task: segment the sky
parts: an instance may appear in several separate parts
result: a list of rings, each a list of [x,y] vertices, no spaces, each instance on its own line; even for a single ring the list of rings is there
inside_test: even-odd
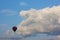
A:
[[[44,40],[44,39],[47,40],[52,40],[50,39],[55,40],[59,40],[60,36],[59,35],[55,36],[54,34],[54,36],[48,35],[47,37],[47,34],[40,34],[40,32],[44,32],[42,33],[46,32],[51,33],[52,32],[56,32],[54,31],[59,32],[60,32],[59,30],[60,26],[59,28],[60,24],[60,20],[59,22],[60,18],[60,0],[0,0],[0,38],[3,34],[4,37],[5,35],[10,36],[11,34],[11,37],[15,37],[13,36],[20,37],[22,34],[23,37],[21,38],[25,37],[27,38],[22,40],[29,40],[27,39],[34,40],[41,40],[39,39]],[[15,34],[12,30],[12,29],[13,26],[17,26],[18,29],[17,30]],[[56,21],[57,20],[59,21]],[[33,37],[30,37],[31,36]]]

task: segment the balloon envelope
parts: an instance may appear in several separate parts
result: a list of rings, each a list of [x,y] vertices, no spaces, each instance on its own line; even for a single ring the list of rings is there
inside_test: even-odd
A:
[[[17,27],[15,26],[11,29],[15,32],[17,29]]]

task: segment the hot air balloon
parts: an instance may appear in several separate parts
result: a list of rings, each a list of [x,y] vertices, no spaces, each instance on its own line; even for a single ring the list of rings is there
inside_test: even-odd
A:
[[[15,26],[11,29],[15,32],[17,29],[17,27]]]

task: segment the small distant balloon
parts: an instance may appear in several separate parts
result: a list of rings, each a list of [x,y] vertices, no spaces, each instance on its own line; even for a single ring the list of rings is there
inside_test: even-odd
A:
[[[17,29],[17,27],[15,26],[13,26],[12,30],[15,32]]]

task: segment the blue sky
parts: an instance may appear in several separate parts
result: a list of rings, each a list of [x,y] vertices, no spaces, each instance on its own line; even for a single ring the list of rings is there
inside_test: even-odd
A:
[[[60,5],[60,0],[0,0],[0,36],[2,33],[3,35],[5,31],[12,28],[13,26],[17,26],[20,22],[21,23],[24,18],[20,16],[19,12],[20,14],[20,11],[25,10],[30,10],[31,8],[38,9],[42,9],[46,7],[49,7],[56,6]]]

